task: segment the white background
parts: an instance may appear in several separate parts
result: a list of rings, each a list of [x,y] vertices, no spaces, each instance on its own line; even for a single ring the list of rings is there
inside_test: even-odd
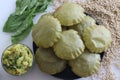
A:
[[[11,13],[15,11],[15,4],[16,0],[0,0],[0,60],[1,58],[2,53],[7,46],[11,45],[11,40],[10,38],[11,34],[2,32],[2,31],[4,24]],[[36,64],[36,62],[33,66],[33,67],[30,72],[29,71],[26,75],[20,76],[13,76],[6,73],[3,69],[1,65],[1,60],[0,62],[0,80],[60,80],[62,79],[58,79],[44,73],[39,70]],[[26,39],[21,42],[21,43],[25,44],[31,48],[32,50],[32,40],[31,33]],[[120,71],[113,66],[112,68],[114,73],[115,73],[117,77],[116,80],[120,80]],[[40,17],[40,15],[36,16],[34,19],[34,23],[38,22],[37,21]],[[76,79],[79,80],[92,80],[89,78],[82,78],[80,79]],[[46,10],[48,11],[54,11],[53,9],[49,7],[50,8]]]
[[[0,0],[0,60],[1,58],[2,53],[7,46],[11,45],[11,41],[10,38],[11,34],[2,32],[2,31],[4,24],[11,13],[15,11],[15,4],[16,0]],[[36,65],[35,63],[31,71],[25,75],[21,76],[13,76],[6,73],[3,69],[1,65],[1,60],[0,63],[0,80],[61,80],[56,78],[55,78],[40,71]],[[31,33],[26,39],[21,42],[21,43],[25,44],[31,48],[32,50],[32,40]],[[34,22],[38,22],[37,21],[40,16],[39,14],[34,20]],[[78,79],[81,80],[91,80],[87,78],[85,79]]]

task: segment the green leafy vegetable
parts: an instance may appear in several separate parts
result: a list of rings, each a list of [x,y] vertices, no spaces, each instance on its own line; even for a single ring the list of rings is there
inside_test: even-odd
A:
[[[13,35],[11,39],[12,43],[15,43],[13,44],[17,43],[22,40],[26,37],[27,37],[31,30],[33,24],[31,22],[31,25],[25,30],[20,34],[18,35]]]
[[[28,17],[28,19],[27,17],[21,25],[22,26],[18,28],[18,30],[14,33],[14,37],[15,36],[22,34],[24,30],[25,30],[30,27],[31,27],[32,22],[33,24],[32,17]]]
[[[32,16],[37,7],[38,3],[36,6],[36,7],[33,8],[29,14],[27,18],[26,16],[26,18],[22,23],[18,29],[17,31],[16,29],[16,33],[15,31],[14,36],[16,36],[21,34],[23,34],[21,33],[29,27],[31,27],[31,23],[33,23],[32,19],[34,18]]]
[[[35,14],[36,12],[36,14],[40,12],[44,12],[44,11],[47,7],[49,5],[45,4],[44,5],[38,6],[38,9],[37,7]]]
[[[23,23],[21,26],[23,26],[19,28],[21,29],[18,29],[12,37],[11,39],[12,43],[17,43],[26,37],[30,32],[33,25],[32,17],[29,18],[29,16]]]
[[[30,12],[25,12],[25,13],[21,15],[17,15],[14,13],[9,16],[8,19],[5,24],[3,30],[3,32],[14,32],[19,28],[22,23],[23,19],[24,21],[26,17],[29,13]]]
[[[32,8],[37,4],[38,0],[32,0],[28,7],[28,9],[31,9]]]
[[[20,15],[23,14],[24,11],[27,9],[31,1],[31,0],[18,0],[16,1],[16,12],[15,12],[17,15]],[[33,1],[33,0],[32,0]]]
[[[33,21],[32,21],[34,16],[39,13],[42,12],[44,12],[51,1],[52,0],[17,0],[16,3],[16,11],[9,16],[8,19],[5,24],[3,28],[3,32],[14,32],[14,34],[13,34],[11,39],[12,41],[12,43],[17,43],[25,38],[29,33],[30,32],[33,25]]]
[[[39,13],[44,12],[46,8],[47,8],[49,4],[52,0],[39,0],[39,5],[36,10],[34,14],[35,15]]]
[[[22,20],[21,16],[19,19],[17,15],[11,14],[8,19],[5,25],[4,26],[3,31],[6,32],[13,32],[22,24],[21,20]]]

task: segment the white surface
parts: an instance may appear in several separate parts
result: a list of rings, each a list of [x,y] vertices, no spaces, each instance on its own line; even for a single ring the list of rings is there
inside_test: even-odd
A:
[[[0,60],[1,58],[2,53],[7,46],[11,45],[10,35],[11,37],[11,35],[7,33],[2,32],[2,31],[4,24],[6,21],[8,17],[11,13],[15,11],[15,4],[16,0],[0,0]],[[0,80],[61,80],[56,78],[55,78],[42,72],[38,69],[37,65],[35,63],[31,71],[25,75],[21,76],[17,77],[19,76],[12,76],[6,73],[3,69],[1,65],[1,60],[0,63]],[[25,44],[31,48],[32,50],[32,40],[31,33],[26,39],[21,42],[21,43]],[[120,76],[118,75],[120,75],[120,71],[117,69],[115,68],[117,67],[112,67],[114,74],[115,72],[117,77],[116,80],[120,80]],[[36,23],[40,16],[40,15],[36,16],[34,19],[34,23]],[[76,79],[79,80],[92,80],[89,78],[82,78],[80,79]],[[51,8],[47,9],[50,11],[51,11]]]
[[[14,12],[15,8],[15,4],[16,0],[0,0],[0,60],[1,58],[2,52],[3,52],[5,48],[11,44],[10,36],[11,36],[10,34],[2,32],[3,27],[5,22],[10,14],[13,12]],[[35,63],[33,67],[33,68],[28,74],[21,76],[17,77],[19,76],[12,76],[6,73],[3,69],[1,65],[1,60],[0,63],[0,80],[60,80],[56,78],[55,78],[40,71],[36,65]],[[32,50],[32,38],[30,34],[25,40],[20,43],[22,43],[28,45]],[[34,22],[37,22],[37,20],[39,17],[38,15],[34,20]],[[78,79],[81,80],[85,80],[85,79]],[[87,79],[86,80],[90,80],[91,79]]]

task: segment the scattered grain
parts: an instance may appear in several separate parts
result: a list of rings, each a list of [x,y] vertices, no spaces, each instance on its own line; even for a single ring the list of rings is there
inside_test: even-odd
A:
[[[118,64],[117,61],[120,61],[120,0],[86,0],[86,3],[85,0],[84,0],[84,4],[82,0],[53,0],[53,5],[55,8],[55,9],[61,5],[62,3],[67,2],[73,2],[77,3],[81,5],[85,8],[86,12],[92,14],[90,15],[94,15],[95,19],[99,21],[102,24],[108,29],[111,31],[113,41],[110,48],[105,52],[105,55],[102,61],[100,71],[96,74],[91,77],[92,80],[117,80],[116,76],[115,75],[112,71],[111,66],[114,60],[115,62],[116,60],[116,63],[114,63],[120,69],[120,64]]]

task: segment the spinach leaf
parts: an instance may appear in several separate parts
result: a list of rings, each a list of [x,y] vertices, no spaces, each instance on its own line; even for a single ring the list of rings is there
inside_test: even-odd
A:
[[[23,23],[21,21],[26,17],[19,16],[12,14],[11,14],[8,19],[4,26],[3,31],[4,32],[13,32]]]
[[[47,8],[49,4],[52,0],[39,0],[39,5],[36,10],[34,14],[35,15],[39,13],[44,12]]]
[[[36,10],[35,14],[37,14],[41,12],[44,12],[48,5],[44,4],[46,5],[42,5],[38,6],[38,8]]]
[[[20,35],[21,33],[29,27],[31,27],[31,23],[34,21],[32,21],[32,17],[29,17],[24,20],[26,21],[23,21],[23,22],[19,28],[18,28],[14,34],[14,36]]]
[[[31,1],[31,0],[17,0],[16,3],[16,13],[15,11],[16,15],[20,15],[23,14],[23,13],[28,7]],[[35,0],[32,0],[33,1]]]
[[[12,43],[14,44],[19,42],[25,38],[26,37],[27,37],[30,32],[33,25],[33,23],[34,22],[30,21],[31,22],[28,28],[23,31],[22,32],[21,34],[17,35],[13,35],[11,38]]]
[[[31,1],[28,7],[29,11],[31,9],[37,4],[38,0],[31,0]]]
[[[17,0],[16,3],[16,11],[8,17],[8,19],[5,24],[3,30],[3,32],[14,32],[14,36],[13,34],[11,38],[12,43],[17,43],[26,37],[29,33],[30,32],[33,25],[33,21],[32,20],[35,15],[40,12],[44,12],[49,4],[51,0]]]
[[[33,17],[33,13],[34,13],[38,5],[37,3],[36,5],[31,11],[28,16],[27,18],[26,16],[26,18],[21,25],[16,31],[14,34],[14,36],[16,36],[20,34],[26,29],[29,27],[30,27],[30,26],[33,21],[32,22]]]
[[[29,13],[30,12],[24,12],[24,14],[22,15],[17,15],[14,13],[9,16],[8,19],[5,24],[3,28],[3,32],[15,32],[20,26],[25,19],[26,17]]]

